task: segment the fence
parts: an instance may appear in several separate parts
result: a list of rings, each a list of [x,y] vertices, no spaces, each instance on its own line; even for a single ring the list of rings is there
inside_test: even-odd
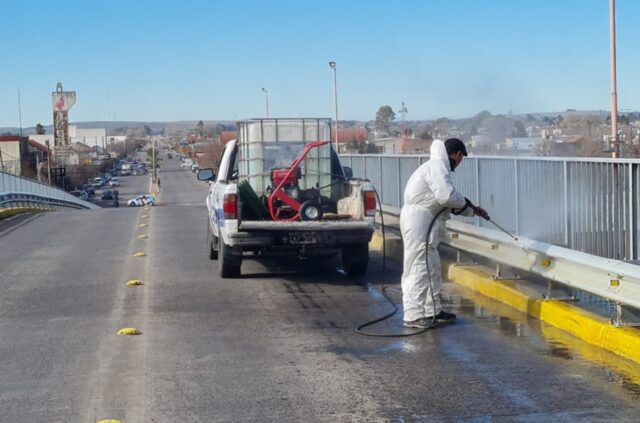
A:
[[[474,202],[487,209],[494,220],[509,230],[523,236],[604,257],[625,260],[639,260],[639,240],[638,213],[640,209],[640,160],[624,159],[620,160],[593,158],[537,158],[474,156],[465,159],[452,178],[457,189]],[[352,167],[354,176],[369,179],[377,189],[384,205],[400,209],[404,187],[414,170],[427,160],[429,156],[411,155],[342,155],[343,165]],[[476,218],[462,220],[484,227],[492,227],[489,223]]]
[[[38,198],[42,199],[44,204],[55,204],[60,207],[65,204],[69,207],[84,208],[100,208],[92,203],[82,200],[60,189],[8,173],[0,171],[0,193],[5,197],[13,200],[17,200],[19,196],[29,197],[29,201],[34,201]]]

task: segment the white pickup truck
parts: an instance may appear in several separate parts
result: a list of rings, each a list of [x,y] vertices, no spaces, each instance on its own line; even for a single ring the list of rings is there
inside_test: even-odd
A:
[[[200,169],[197,179],[211,183],[206,202],[208,211],[207,238],[207,248],[210,259],[218,260],[218,274],[224,278],[239,276],[244,252],[263,253],[280,253],[303,259],[312,256],[324,256],[341,253],[344,272],[351,276],[359,276],[366,272],[369,258],[368,245],[374,230],[374,218],[376,211],[376,197],[372,186],[368,181],[351,178],[351,169],[342,167],[338,156],[329,145],[325,145],[327,161],[325,168],[331,167],[322,180],[329,183],[322,187],[316,181],[309,189],[304,189],[304,178],[312,178],[313,171],[307,161],[289,175],[288,183],[279,184],[276,178],[283,169],[270,168],[266,156],[258,159],[266,166],[260,179],[246,174],[255,164],[256,158],[248,156],[255,153],[255,144],[251,154],[243,143],[242,129],[255,125],[256,121],[239,122],[238,139],[227,143],[219,165],[218,175],[211,169]],[[271,155],[277,156],[281,164],[287,151],[304,145],[308,140],[299,143],[276,142],[267,143]],[[305,195],[314,195],[318,202],[306,201],[317,205],[317,209],[304,213],[302,208],[297,213],[285,204],[289,197],[302,202]],[[277,190],[280,185],[288,198],[283,202],[268,198]],[[275,123],[277,133],[278,120],[260,120],[260,126],[267,127]],[[330,125],[330,120],[316,120],[317,130],[321,125]],[[273,209],[276,205],[282,214],[274,217]],[[285,133],[286,123],[281,122],[281,133]]]

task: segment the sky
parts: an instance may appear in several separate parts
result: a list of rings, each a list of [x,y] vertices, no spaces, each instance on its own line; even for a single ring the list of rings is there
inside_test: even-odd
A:
[[[569,109],[610,109],[609,33],[609,0],[366,0],[290,1],[208,0],[15,1],[0,0],[3,18],[0,27],[0,127],[19,126],[18,88],[20,92],[23,127],[52,123],[51,93],[61,81],[65,90],[77,91],[77,104],[69,111],[70,121],[115,120],[121,121],[234,120],[265,116],[265,97],[261,87],[268,89],[270,117],[333,117],[333,73],[327,62],[336,61],[339,119],[371,120],[381,105],[390,105],[396,112],[404,100],[410,120],[471,116],[483,110],[498,113],[554,112]],[[617,0],[618,79],[619,109],[640,109],[640,57],[638,53],[640,0]]]

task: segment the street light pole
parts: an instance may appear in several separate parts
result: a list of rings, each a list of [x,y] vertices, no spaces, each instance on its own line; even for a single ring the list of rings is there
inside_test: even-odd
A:
[[[334,129],[334,140],[336,155],[338,152],[338,112],[337,89],[337,84],[336,65],[336,61],[330,61],[329,64],[330,68],[333,69],[334,101],[335,118]]]
[[[612,158],[620,158],[620,145],[618,137],[617,120],[617,80],[616,57],[616,35],[615,12],[615,0],[610,0],[610,55],[611,77],[611,137],[613,145]]]
[[[266,118],[269,119],[269,107],[268,92],[266,88],[262,87],[261,89],[265,94],[266,113]]]

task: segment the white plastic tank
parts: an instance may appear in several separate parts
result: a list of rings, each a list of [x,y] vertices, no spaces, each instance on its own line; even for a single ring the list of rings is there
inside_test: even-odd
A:
[[[303,150],[306,144],[316,141],[330,141],[331,129],[331,118],[293,118],[291,119],[255,119],[238,122],[239,175],[241,179],[247,179],[258,195],[264,194],[267,187],[271,186],[270,173],[272,169],[289,167],[298,154]],[[301,188],[322,187],[322,195],[330,195],[331,173],[331,148],[329,144],[311,150],[301,165],[302,177],[300,184]]]

